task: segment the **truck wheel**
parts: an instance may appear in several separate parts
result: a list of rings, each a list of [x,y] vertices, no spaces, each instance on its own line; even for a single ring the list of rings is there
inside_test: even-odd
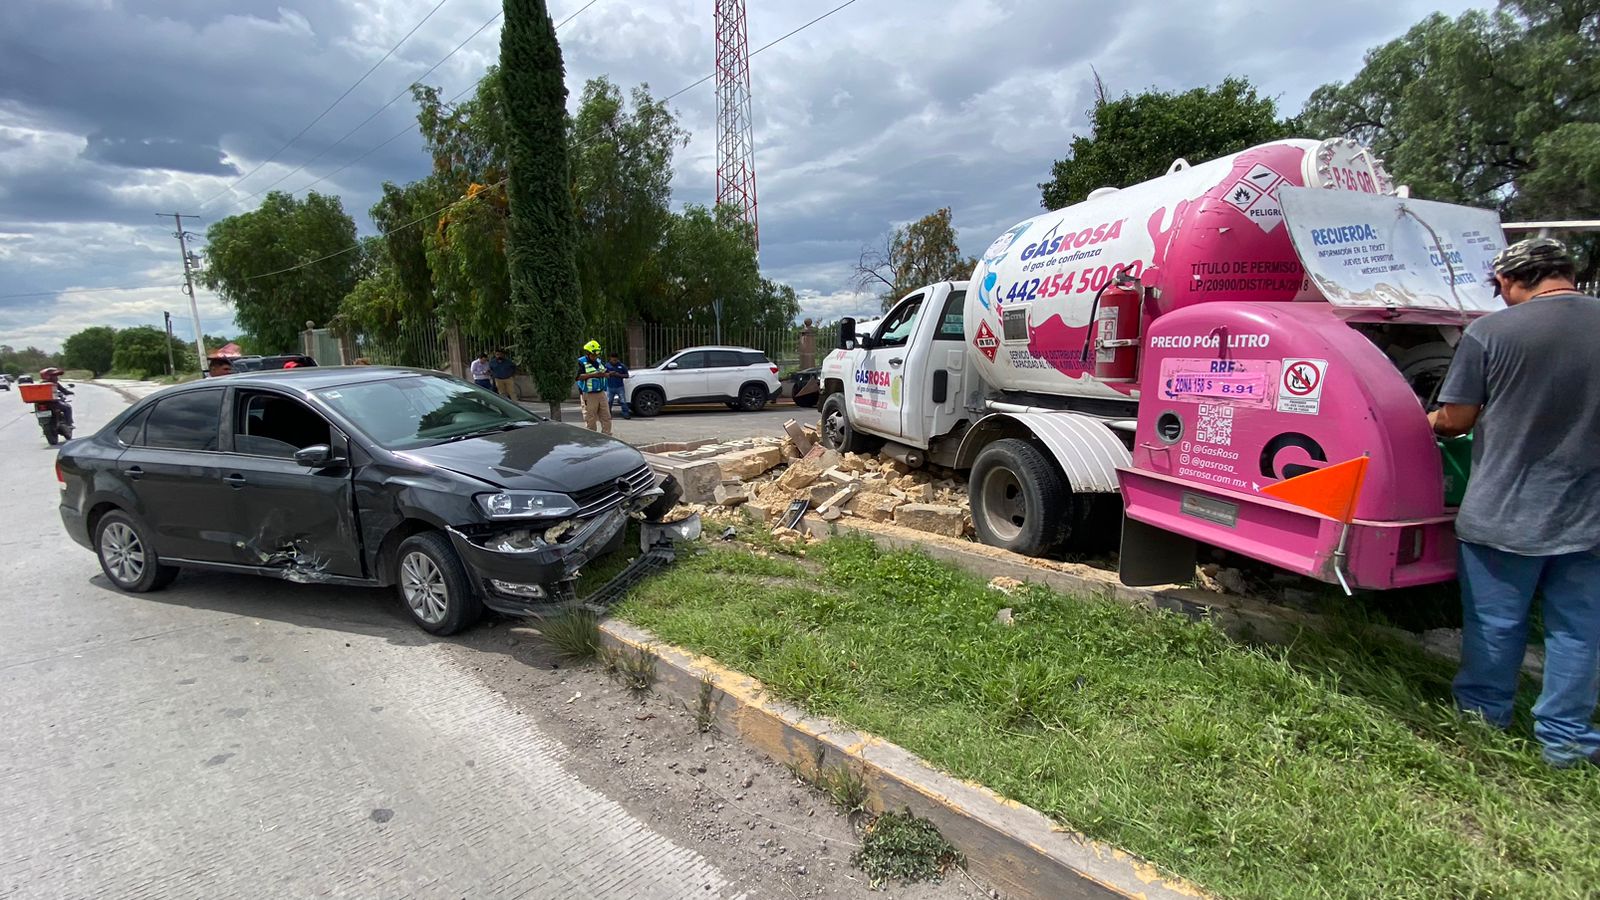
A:
[[[479,618],[483,607],[449,539],[437,531],[426,531],[413,535],[402,542],[396,553],[395,582],[398,594],[418,626],[435,635],[451,635],[469,626]]]
[[[856,432],[849,420],[846,408],[845,395],[841,393],[831,394],[823,405],[821,416],[820,438],[824,447],[841,452],[861,453],[869,450],[869,438]]]
[[[664,394],[656,388],[646,387],[635,391],[631,400],[631,409],[634,414],[644,418],[655,417],[660,411],[664,404]]]
[[[970,473],[969,496],[975,530],[983,543],[1029,556],[1039,556],[1058,546],[1070,525],[1071,491],[1053,462],[1033,445],[1018,439],[1001,439],[990,444],[979,455]]]
[[[1401,353],[1394,363],[1423,404],[1431,409],[1430,404],[1436,402],[1435,394],[1448,371],[1453,354],[1452,348],[1441,340],[1416,346]]]

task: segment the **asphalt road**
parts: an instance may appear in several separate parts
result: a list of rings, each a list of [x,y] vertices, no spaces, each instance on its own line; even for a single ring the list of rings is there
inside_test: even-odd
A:
[[[819,414],[815,408],[798,407],[785,399],[758,412],[731,411],[721,404],[669,407],[653,418],[636,417],[625,420],[617,412],[613,411],[613,435],[636,446],[667,441],[684,442],[702,439],[726,440],[763,436],[783,436],[783,422],[791,418],[804,425],[818,422]],[[563,421],[583,425],[581,408],[576,404],[563,405]],[[542,414],[549,412],[547,405],[525,401],[523,405]]]
[[[0,758],[0,896],[35,897],[704,897],[725,895],[729,880],[716,864],[658,832],[603,792],[573,775],[570,749],[484,680],[464,654],[412,628],[388,592],[292,585],[265,579],[186,573],[168,590],[136,598],[110,589],[91,553],[66,539],[57,515],[53,457],[24,406],[0,395],[0,510]],[[107,388],[83,385],[77,396],[78,421],[86,432],[114,415],[125,401]]]

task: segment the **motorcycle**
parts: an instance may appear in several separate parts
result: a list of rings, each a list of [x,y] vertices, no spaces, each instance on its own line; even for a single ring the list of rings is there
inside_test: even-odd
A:
[[[70,401],[66,399],[71,392],[64,387],[47,383],[20,385],[23,401],[32,404],[35,417],[49,445],[55,446],[61,438],[69,440],[73,437],[73,426],[70,419]]]

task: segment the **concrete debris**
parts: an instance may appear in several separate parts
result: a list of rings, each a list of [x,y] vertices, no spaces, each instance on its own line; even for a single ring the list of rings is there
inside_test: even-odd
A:
[[[992,589],[1008,595],[1023,587],[1025,583],[1018,579],[1008,576],[996,576],[988,582],[988,587]]]
[[[902,501],[886,495],[873,493],[860,495],[847,502],[846,508],[861,518],[875,522],[893,522],[896,507],[900,506]]]
[[[819,466],[819,460],[812,458],[806,458],[790,465],[778,478],[774,484],[779,488],[785,491],[794,492],[809,487],[819,479],[825,467]]]
[[[1007,607],[999,610],[996,614],[995,621],[999,624],[1007,626],[1015,626],[1015,620],[1012,608]]]
[[[788,436],[788,439],[794,442],[802,456],[809,453],[814,443],[812,436],[807,434],[806,430],[795,421],[791,419],[784,422],[782,427]]]
[[[965,511],[959,507],[917,503],[909,503],[898,506],[894,511],[893,518],[895,524],[919,530],[951,537],[961,537],[963,532],[963,522]]]
[[[716,487],[714,491],[714,501],[716,505],[723,507],[733,507],[741,505],[749,501],[749,487],[741,482],[728,483],[724,482]]]
[[[793,439],[785,439],[780,446],[781,453],[785,461],[791,461],[799,459],[802,455]]]
[[[780,446],[765,446],[739,451],[716,458],[724,480],[750,480],[761,475],[783,463],[784,457]]]
[[[852,484],[860,481],[856,476],[848,472],[841,466],[834,466],[824,471],[821,477],[837,484]]]
[[[855,484],[847,484],[841,489],[837,489],[829,496],[816,506],[817,511],[824,514],[831,511],[836,511],[859,490],[859,486]]]

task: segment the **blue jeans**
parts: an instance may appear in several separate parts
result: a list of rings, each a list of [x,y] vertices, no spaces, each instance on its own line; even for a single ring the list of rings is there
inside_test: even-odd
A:
[[[474,379],[474,383],[479,386],[492,392],[494,392],[494,384],[492,379],[484,378]]]
[[[1543,757],[1550,765],[1569,766],[1600,751],[1600,733],[1592,722],[1600,689],[1600,553],[1592,551],[1554,556],[1521,556],[1480,544],[1460,543],[1459,568],[1464,616],[1462,662],[1453,686],[1457,705],[1465,711],[1481,713],[1489,723],[1500,728],[1509,728],[1528,633],[1531,602],[1537,592],[1542,598],[1546,653],[1542,690],[1534,707],[1535,735],[1544,746]]]
[[[625,418],[631,418],[631,412],[625,397],[624,387],[619,385],[615,386],[608,384],[606,389],[607,395],[607,404],[608,408],[614,403],[619,405],[621,414]]]

